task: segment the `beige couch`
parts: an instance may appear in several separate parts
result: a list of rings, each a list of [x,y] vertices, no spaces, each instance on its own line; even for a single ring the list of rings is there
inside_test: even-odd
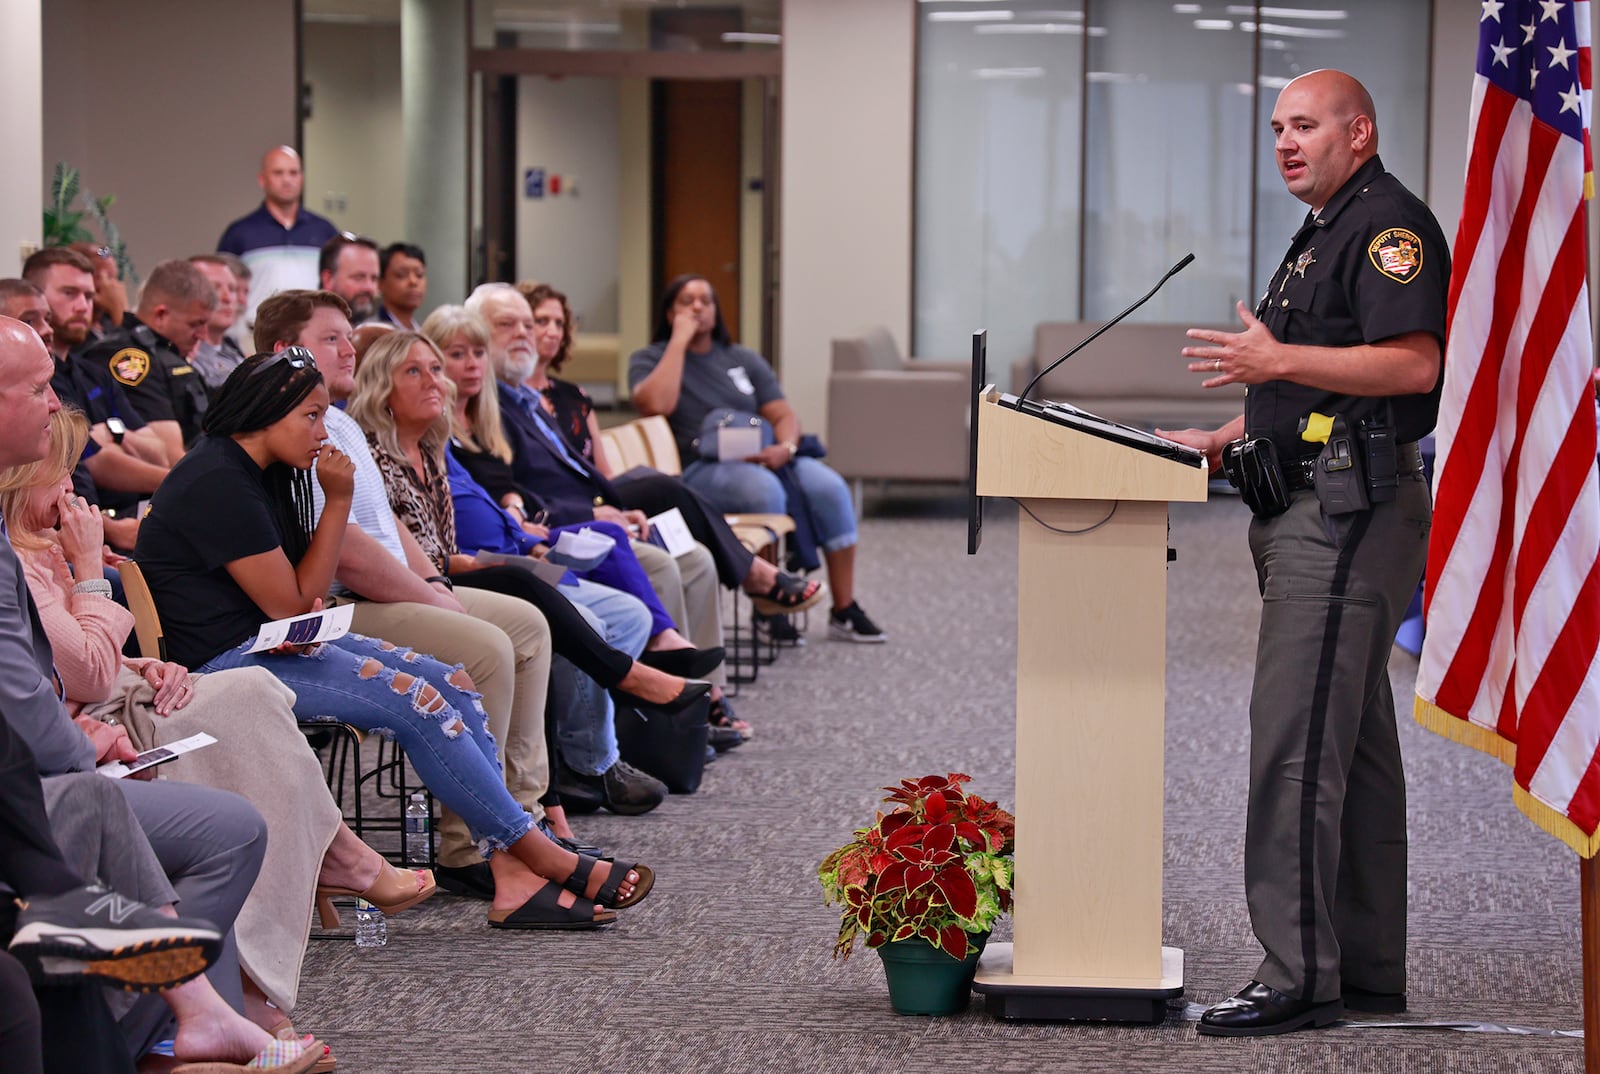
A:
[[[970,364],[958,361],[937,361],[903,357],[889,332],[879,326],[855,337],[832,340],[832,363],[828,386],[828,463],[843,476],[856,483],[858,499],[862,480],[929,481],[964,481],[967,476]]]
[[[1030,397],[1065,401],[1103,417],[1144,428],[1218,427],[1243,412],[1244,390],[1241,384],[1206,390],[1200,386],[1208,376],[1189,372],[1180,349],[1188,343],[1184,332],[1189,325],[1122,322],[1045,377]],[[1102,325],[1088,322],[1045,322],[1036,326],[1033,357],[1013,364],[1011,390],[1020,394],[1036,373]],[[1237,331],[1239,326],[1215,326],[1227,331]]]

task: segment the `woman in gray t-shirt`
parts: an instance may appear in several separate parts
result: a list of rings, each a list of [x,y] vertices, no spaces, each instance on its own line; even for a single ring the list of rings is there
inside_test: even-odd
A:
[[[667,286],[653,344],[632,354],[628,368],[633,403],[641,415],[666,415],[673,429],[685,467],[683,480],[724,512],[793,513],[790,496],[800,496],[817,532],[834,600],[828,627],[832,638],[860,642],[884,642],[887,637],[854,600],[854,567],[858,532],[850,492],[842,477],[818,459],[798,454],[801,423],[764,357],[731,341],[711,284],[701,276],[679,276]],[[702,458],[694,445],[706,416],[720,407],[757,414],[771,426],[774,442],[741,459]]]

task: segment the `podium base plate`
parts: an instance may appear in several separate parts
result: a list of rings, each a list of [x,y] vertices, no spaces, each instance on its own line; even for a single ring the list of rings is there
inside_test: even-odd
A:
[[[1005,1020],[1047,1021],[1052,1022],[1085,1021],[1157,1024],[1166,1019],[1168,1001],[1183,995],[1183,950],[1163,946],[1161,982],[1150,987],[1129,987],[1111,980],[1101,983],[1082,978],[1017,977],[1013,972],[1013,944],[995,943],[988,945],[981,956],[973,988],[985,997],[985,1010],[990,1016]]]

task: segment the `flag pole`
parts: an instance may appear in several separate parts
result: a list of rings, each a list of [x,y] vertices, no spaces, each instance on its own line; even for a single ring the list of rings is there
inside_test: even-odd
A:
[[[1585,1071],[1589,1074],[1600,1074],[1600,868],[1593,857],[1580,857],[1583,1001]]]

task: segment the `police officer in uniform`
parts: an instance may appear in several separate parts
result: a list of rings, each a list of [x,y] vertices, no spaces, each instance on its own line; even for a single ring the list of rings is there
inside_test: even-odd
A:
[[[187,360],[217,304],[217,295],[202,271],[188,261],[174,260],[156,265],[141,291],[137,310],[125,316],[122,328],[108,334],[84,353],[87,359],[105,365],[141,417],[161,434],[174,461],[199,433],[208,398],[203,380]]]
[[[1253,314],[1240,302],[1241,333],[1190,329],[1189,370],[1209,374],[1204,386],[1248,384],[1245,415],[1222,428],[1165,434],[1205,451],[1214,469],[1223,464],[1257,514],[1248,532],[1263,602],[1250,714],[1251,748],[1244,877],[1252,925],[1266,955],[1249,986],[1203,1014],[1200,1034],[1255,1037],[1326,1025],[1350,1009],[1392,1013],[1404,1010],[1407,872],[1404,782],[1386,657],[1423,569],[1432,506],[1416,443],[1436,422],[1450,263],[1445,239],[1430,211],[1381,166],[1373,102],[1358,81],[1343,72],[1322,70],[1299,77],[1282,89],[1272,117],[1277,163],[1290,192],[1312,207]]]

